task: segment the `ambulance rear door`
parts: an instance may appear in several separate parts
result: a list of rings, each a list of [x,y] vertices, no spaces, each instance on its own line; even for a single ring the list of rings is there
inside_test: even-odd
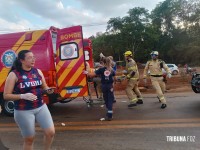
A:
[[[59,92],[61,96],[61,97],[65,98],[74,97],[78,97],[87,96],[88,94],[88,90],[87,79],[86,75],[83,74],[83,70],[85,70],[85,62],[83,46],[83,42],[82,27],[80,26],[75,26],[69,28],[59,29],[57,33],[56,52],[57,53],[56,58],[56,67],[57,83]]]

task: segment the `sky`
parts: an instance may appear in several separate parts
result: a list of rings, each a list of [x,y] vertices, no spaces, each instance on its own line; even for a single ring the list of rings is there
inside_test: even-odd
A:
[[[107,24],[110,18],[119,17],[123,17],[127,15],[128,10],[137,7],[144,7],[150,11],[155,8],[157,4],[165,0],[0,0],[0,33],[5,33],[18,32],[30,30],[44,29],[48,29],[50,26],[54,26],[58,28],[63,28],[72,26],[77,25],[83,25],[83,35],[85,39],[93,35],[95,36],[97,32],[105,33]]]

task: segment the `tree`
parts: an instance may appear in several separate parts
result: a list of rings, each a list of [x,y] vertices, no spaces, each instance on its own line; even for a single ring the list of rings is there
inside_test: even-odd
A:
[[[120,17],[112,18],[108,21],[107,28],[106,32],[102,35],[92,38],[93,43],[94,53],[95,59],[98,59],[100,51],[108,55],[113,55],[115,60],[121,60],[123,57],[123,53],[127,50],[132,50],[135,54],[136,61],[139,61],[143,63],[147,61],[149,55],[152,50],[158,50],[162,59],[163,59],[167,62],[173,63],[182,64],[186,63],[194,65],[200,64],[199,60],[200,56],[199,50],[200,48],[200,0],[166,0],[159,3],[150,13],[144,8],[137,7],[130,9],[127,13],[127,15],[121,18]]]

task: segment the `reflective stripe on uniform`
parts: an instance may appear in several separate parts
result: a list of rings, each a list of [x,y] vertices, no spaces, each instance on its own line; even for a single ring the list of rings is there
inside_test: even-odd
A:
[[[108,110],[107,114],[108,113],[113,113],[113,111],[112,110]]]
[[[136,98],[133,99],[129,102],[133,103],[136,103],[138,99]]]
[[[166,101],[164,96],[163,95],[160,99],[161,103],[166,104]]]
[[[128,71],[132,70],[136,70],[136,67],[134,66],[132,67],[128,67]]]
[[[161,101],[165,99],[163,95],[162,97],[159,98]]]
[[[139,78],[129,78],[132,79],[137,80]]]

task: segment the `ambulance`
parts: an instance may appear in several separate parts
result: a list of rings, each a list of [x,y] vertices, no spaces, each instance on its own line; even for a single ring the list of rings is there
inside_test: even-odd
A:
[[[81,26],[75,26],[67,28],[60,29],[53,26],[46,30],[38,30],[5,34],[0,35],[0,96],[0,102],[4,113],[10,116],[12,116],[14,112],[14,104],[12,100],[6,102],[3,98],[3,93],[4,89],[5,81],[15,59],[18,53],[22,50],[31,50],[36,58],[35,67],[39,69],[43,72],[44,76],[49,87],[55,88],[55,93],[50,95],[44,94],[43,98],[47,104],[52,104],[57,102],[66,103],[78,97],[88,97],[88,87],[87,76],[83,74],[83,70],[85,70],[85,61],[93,62],[92,57],[91,41],[86,39],[85,39],[83,43],[83,34]],[[83,99],[88,103],[91,102],[86,98]],[[88,46],[85,47],[86,52],[84,52],[84,44]]]
[[[85,56],[85,60],[89,63],[90,67],[90,68],[94,68],[94,62],[92,58],[93,58],[93,53],[92,49],[93,51],[92,46],[92,41],[89,39],[83,39],[83,45]]]

